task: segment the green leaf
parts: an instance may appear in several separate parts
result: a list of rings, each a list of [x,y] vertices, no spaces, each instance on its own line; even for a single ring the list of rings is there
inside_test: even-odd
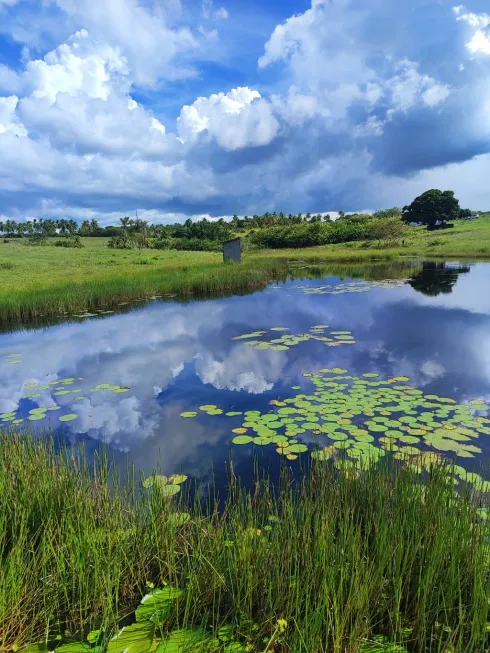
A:
[[[246,650],[244,646],[241,643],[237,642],[230,642],[225,648],[226,653],[244,653]]]
[[[94,644],[95,643],[100,639],[102,632],[99,628],[98,630],[94,630],[88,633],[87,637],[87,641],[90,643]]]
[[[182,526],[190,520],[190,517],[189,513],[183,512],[176,512],[169,515],[168,519],[168,523],[174,527],[178,527]]]
[[[88,644],[80,642],[74,642],[70,643],[64,644],[56,648],[56,653],[87,653],[92,650]]]
[[[155,653],[200,653],[205,651],[216,650],[212,648],[216,644],[216,640],[203,628],[198,627],[181,630],[175,630],[171,632],[168,639],[160,643]]]
[[[150,620],[142,623],[136,623],[125,627],[114,637],[110,641],[107,648],[107,653],[148,653],[152,645],[153,641],[155,625]]]
[[[143,487],[147,488],[156,487],[160,488],[168,484],[168,478],[163,475],[154,475],[149,477],[143,481]]]
[[[41,643],[30,644],[23,648],[22,648],[20,653],[49,653],[49,649],[47,644],[43,642]]]
[[[183,595],[182,590],[176,589],[169,587],[165,587],[154,590],[145,596],[136,610],[136,622],[152,621],[155,623],[162,623],[171,612],[175,600]]]
[[[225,625],[220,628],[218,632],[218,637],[221,641],[225,642],[229,642],[233,637],[233,630],[231,626],[227,625]]]

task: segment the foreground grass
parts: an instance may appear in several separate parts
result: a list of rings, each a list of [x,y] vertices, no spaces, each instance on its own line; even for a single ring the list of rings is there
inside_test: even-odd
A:
[[[107,249],[105,239],[83,238],[85,248],[79,250],[45,246],[31,247],[22,240],[11,240],[7,243],[0,242],[0,323],[5,324],[30,321],[45,316],[56,316],[81,310],[114,306],[121,302],[160,295],[175,294],[182,296],[204,296],[215,293],[227,293],[251,290],[293,272],[297,274],[301,265],[310,264],[325,266],[341,263],[367,263],[375,261],[395,261],[409,258],[428,259],[443,258],[462,259],[466,258],[481,259],[490,258],[490,213],[473,222],[465,221],[457,222],[454,229],[431,233],[422,228],[411,228],[401,247],[386,247],[381,243],[357,242],[298,250],[270,250],[246,253],[241,265],[224,265],[221,254],[209,252],[187,252],[152,250],[132,251]]]
[[[455,495],[448,468],[434,467],[422,488],[418,475],[386,463],[355,476],[320,461],[294,485],[286,465],[277,492],[266,479],[257,478],[253,495],[241,488],[231,472],[228,499],[219,512],[197,501],[168,499],[157,489],[138,494],[141,485],[130,470],[123,482],[102,455],[91,465],[69,451],[56,452],[52,442],[36,442],[26,435],[2,434],[0,444],[0,650],[61,637],[62,641],[84,641],[91,628],[102,628],[102,649],[120,626],[134,622],[134,610],[150,583],[181,588],[184,592],[169,614],[158,619],[157,638],[164,638],[169,630],[199,625],[215,633],[226,623],[247,651],[307,653],[384,650],[366,646],[378,634],[390,642],[404,642],[410,651],[474,652],[487,650],[489,527],[478,516],[469,492]],[[190,519],[179,527],[171,516],[177,510],[188,511]],[[193,650],[227,651],[218,639],[210,648]],[[147,652],[149,648],[130,648],[120,650]],[[119,653],[117,641],[108,650]]]

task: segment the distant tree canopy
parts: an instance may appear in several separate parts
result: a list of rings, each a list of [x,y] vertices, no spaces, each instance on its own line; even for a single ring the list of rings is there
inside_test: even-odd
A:
[[[460,208],[459,202],[454,196],[454,191],[441,191],[437,189],[431,189],[419,196],[408,206],[403,207],[402,214],[402,219],[407,223],[421,223],[429,227],[434,227],[438,223],[444,225],[449,221],[453,220],[459,217]]]

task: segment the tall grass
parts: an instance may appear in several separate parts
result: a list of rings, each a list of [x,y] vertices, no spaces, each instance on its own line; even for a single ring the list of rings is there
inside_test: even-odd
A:
[[[232,625],[237,637],[253,651],[264,651],[279,618],[287,621],[287,628],[268,650],[300,653],[357,651],[376,634],[386,634],[391,641],[407,641],[411,651],[485,651],[488,598],[489,527],[479,518],[469,491],[455,495],[449,468],[434,466],[423,487],[414,472],[385,462],[356,476],[319,461],[295,483],[286,465],[277,489],[257,471],[254,493],[248,494],[231,472],[228,496],[218,511],[217,504],[183,497],[178,501],[163,498],[158,491],[142,491],[133,470],[128,469],[123,479],[102,454],[89,464],[82,454],[65,449],[57,451],[52,441],[36,441],[27,434],[2,434],[0,441],[0,650],[57,635],[82,640],[91,628],[102,626],[108,639],[120,624],[127,622],[149,582],[181,587],[186,592],[165,627],[201,624],[214,630],[226,623]],[[182,527],[173,526],[168,516],[177,509],[190,511],[191,519]]]

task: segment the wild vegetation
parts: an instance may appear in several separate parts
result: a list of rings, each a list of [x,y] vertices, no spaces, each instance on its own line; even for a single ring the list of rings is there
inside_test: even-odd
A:
[[[31,320],[49,316],[60,316],[93,308],[110,308],[127,301],[163,295],[204,297],[214,293],[249,291],[258,288],[275,279],[285,279],[289,273],[298,276],[319,273],[328,266],[333,274],[343,263],[356,264],[353,274],[362,274],[362,265],[385,261],[434,260],[438,258],[469,259],[490,258],[490,212],[473,221],[458,220],[453,229],[434,232],[421,227],[407,227],[403,239],[395,242],[378,232],[376,239],[297,249],[245,251],[241,265],[223,264],[221,253],[146,249],[109,249],[107,238],[80,238],[84,248],[50,247],[58,239],[48,239],[45,247],[25,247],[21,238],[0,242],[0,320],[3,325],[17,323],[28,324]]]
[[[246,236],[248,245],[255,248],[298,248],[363,240],[382,241],[386,244],[398,244],[408,233],[403,223],[417,223],[425,225],[432,229],[438,226],[446,226],[449,221],[468,217],[472,212],[468,209],[461,209],[453,191],[443,191],[432,189],[417,197],[410,206],[389,208],[369,214],[345,214],[342,210],[334,222],[328,214],[302,214],[268,213],[240,218],[235,214],[230,222],[223,219],[193,221],[189,218],[184,223],[150,225],[136,215],[135,220],[127,216],[120,219],[118,225],[101,227],[95,219],[83,222],[80,226],[73,220],[62,219],[58,220],[43,219],[26,222],[5,221],[0,223],[0,233],[7,237],[27,237],[30,244],[38,245],[47,244],[48,238],[58,235],[66,238],[65,243],[57,241],[57,246],[82,247],[80,236],[95,237],[111,236],[107,246],[113,249],[171,249],[193,251],[220,251],[224,242],[234,236]]]
[[[181,642],[192,640],[195,651],[290,651],[306,653],[328,651],[487,651],[489,525],[481,516],[473,488],[454,490],[452,467],[434,462],[425,476],[386,457],[354,474],[341,457],[336,461],[313,460],[311,470],[294,480],[284,465],[279,486],[273,486],[265,476],[257,476],[251,493],[238,483],[231,462],[227,500],[215,496],[211,487],[186,493],[186,476],[138,478],[131,468],[122,478],[102,451],[88,462],[81,450],[70,450],[51,440],[4,432],[0,437],[0,647],[8,652],[36,642],[40,644],[25,651],[47,651],[58,645],[58,653],[107,651],[111,653],[188,650]]]

